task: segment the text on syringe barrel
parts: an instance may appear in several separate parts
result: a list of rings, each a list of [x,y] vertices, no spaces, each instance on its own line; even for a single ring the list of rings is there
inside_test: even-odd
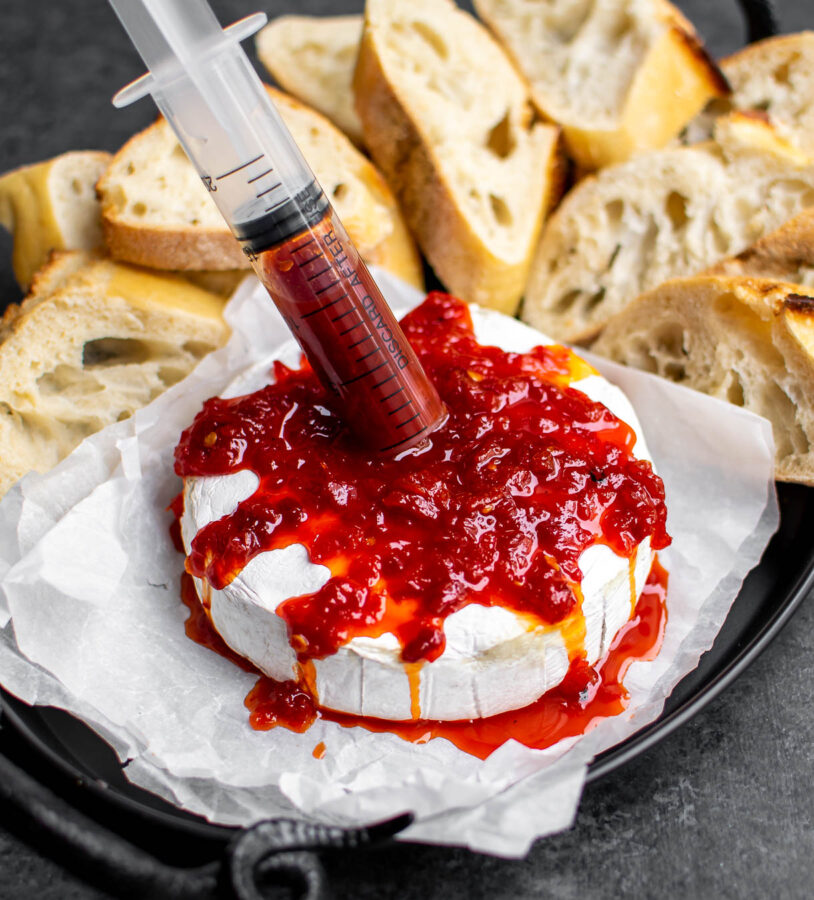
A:
[[[324,385],[335,393],[345,417],[357,436],[375,451],[397,453],[410,448],[432,432],[443,419],[444,407],[386,302],[332,209],[328,205],[322,217],[293,236],[264,250],[251,250],[249,254],[255,269]]]

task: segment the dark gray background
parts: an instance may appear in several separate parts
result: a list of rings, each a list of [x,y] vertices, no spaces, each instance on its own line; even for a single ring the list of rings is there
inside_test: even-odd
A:
[[[798,898],[814,896],[814,810],[812,738],[814,734],[814,598],[809,596],[781,635],[739,681],[690,722],[653,749],[586,790],[574,829],[536,844],[525,861],[506,861],[475,855],[462,850],[405,846],[330,865],[337,898],[399,897],[414,900],[473,898],[559,898],[563,900],[628,897],[693,898]],[[148,100],[118,112],[108,102],[113,92],[143,71],[134,51],[104,0],[0,0],[0,172],[72,149],[117,149],[130,135],[153,120],[154,108]],[[38,898],[50,900],[107,896],[89,888],[10,834],[0,809],[0,898]],[[681,0],[680,5],[695,23],[716,56],[741,47],[746,36],[734,0]],[[288,0],[264,7],[271,16],[285,12],[326,13],[361,11],[362,1]],[[814,26],[814,0],[775,0],[784,32]],[[0,234],[0,303],[20,297],[9,266],[10,239]],[[223,25],[260,8],[250,0],[212,0]]]

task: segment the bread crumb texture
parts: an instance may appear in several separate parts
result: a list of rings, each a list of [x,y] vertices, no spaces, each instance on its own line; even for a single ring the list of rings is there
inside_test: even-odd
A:
[[[523,318],[533,326],[562,340],[589,341],[598,335],[607,321],[641,293],[671,278],[699,273],[744,250],[814,203],[814,167],[764,122],[736,115],[723,118],[716,127],[716,142],[656,151],[602,171],[576,185],[547,224],[533,264],[523,308]]]
[[[326,116],[358,146],[363,144],[362,128],[353,104],[352,81],[364,21],[362,15],[332,16],[291,16],[277,17],[257,34],[256,47],[258,58],[279,85],[287,92]]]
[[[780,134],[808,157],[814,160],[814,32],[807,31],[796,34],[781,36],[758,42],[723,60],[721,66],[731,84],[733,91],[730,103],[733,108],[757,110],[764,113]]]
[[[185,270],[230,270],[251,267],[167,122],[161,119],[132,138],[116,155],[99,184],[106,244],[114,258],[160,269]],[[324,117],[281,92],[267,88],[282,117],[366,262],[380,265],[417,287],[424,285],[420,259],[393,196],[381,175],[347,138]]]
[[[43,162],[18,168],[0,176],[0,224],[13,234],[12,263],[15,277],[23,290],[27,290],[37,271],[45,264],[52,250],[94,250],[103,246],[100,209],[95,192],[96,181],[110,162],[110,154],[98,151],[73,151]]]
[[[535,120],[527,88],[503,50],[480,23],[447,0],[369,0],[354,86],[366,144],[396,194],[422,250],[447,288],[464,299],[512,313],[516,309],[543,217],[560,190],[559,130]]]
[[[554,4],[545,0],[475,0],[475,8],[507,48],[530,85],[534,103],[545,117],[562,125],[569,153],[584,171],[627,160],[633,153],[666,145],[712,98],[727,95],[729,88],[723,75],[706,52],[692,26],[675,7],[663,0],[560,0]]]
[[[220,315],[224,300],[175,276],[158,274],[76,252],[67,252],[56,255],[35,280],[32,290],[19,307],[11,307],[3,319],[0,348],[0,494],[5,493],[14,481],[30,470],[46,471],[74,449],[85,437],[112,423],[125,419],[188,374],[200,359],[225,341],[228,331]]]

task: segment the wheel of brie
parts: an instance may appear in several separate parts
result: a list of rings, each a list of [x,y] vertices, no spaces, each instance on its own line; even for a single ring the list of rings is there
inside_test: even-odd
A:
[[[211,401],[182,439],[175,457],[184,482],[181,533],[198,594],[214,627],[229,646],[274,680],[304,680],[321,709],[395,721],[476,719],[527,706],[560,683],[576,658],[593,665],[604,657],[619,629],[630,620],[658,547],[666,544],[662,484],[653,472],[638,420],[627,398],[580,359],[514,319],[435,294],[405,320],[405,330],[451,413],[446,434],[394,461],[364,460],[327,404],[314,401],[297,369],[277,365],[277,391]],[[284,358],[292,363],[298,355],[288,347]],[[240,392],[256,387],[243,381]]]

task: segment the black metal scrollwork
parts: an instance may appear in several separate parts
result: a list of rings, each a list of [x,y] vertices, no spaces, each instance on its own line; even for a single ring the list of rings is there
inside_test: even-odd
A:
[[[227,849],[226,860],[231,889],[236,900],[262,900],[262,883],[267,882],[288,886],[296,892],[297,900],[327,900],[329,894],[325,874],[317,855],[311,851],[330,848],[341,849],[354,849],[380,842],[395,835],[409,825],[412,820],[411,814],[404,814],[385,822],[363,828],[347,829],[284,819],[262,821],[243,831]]]

